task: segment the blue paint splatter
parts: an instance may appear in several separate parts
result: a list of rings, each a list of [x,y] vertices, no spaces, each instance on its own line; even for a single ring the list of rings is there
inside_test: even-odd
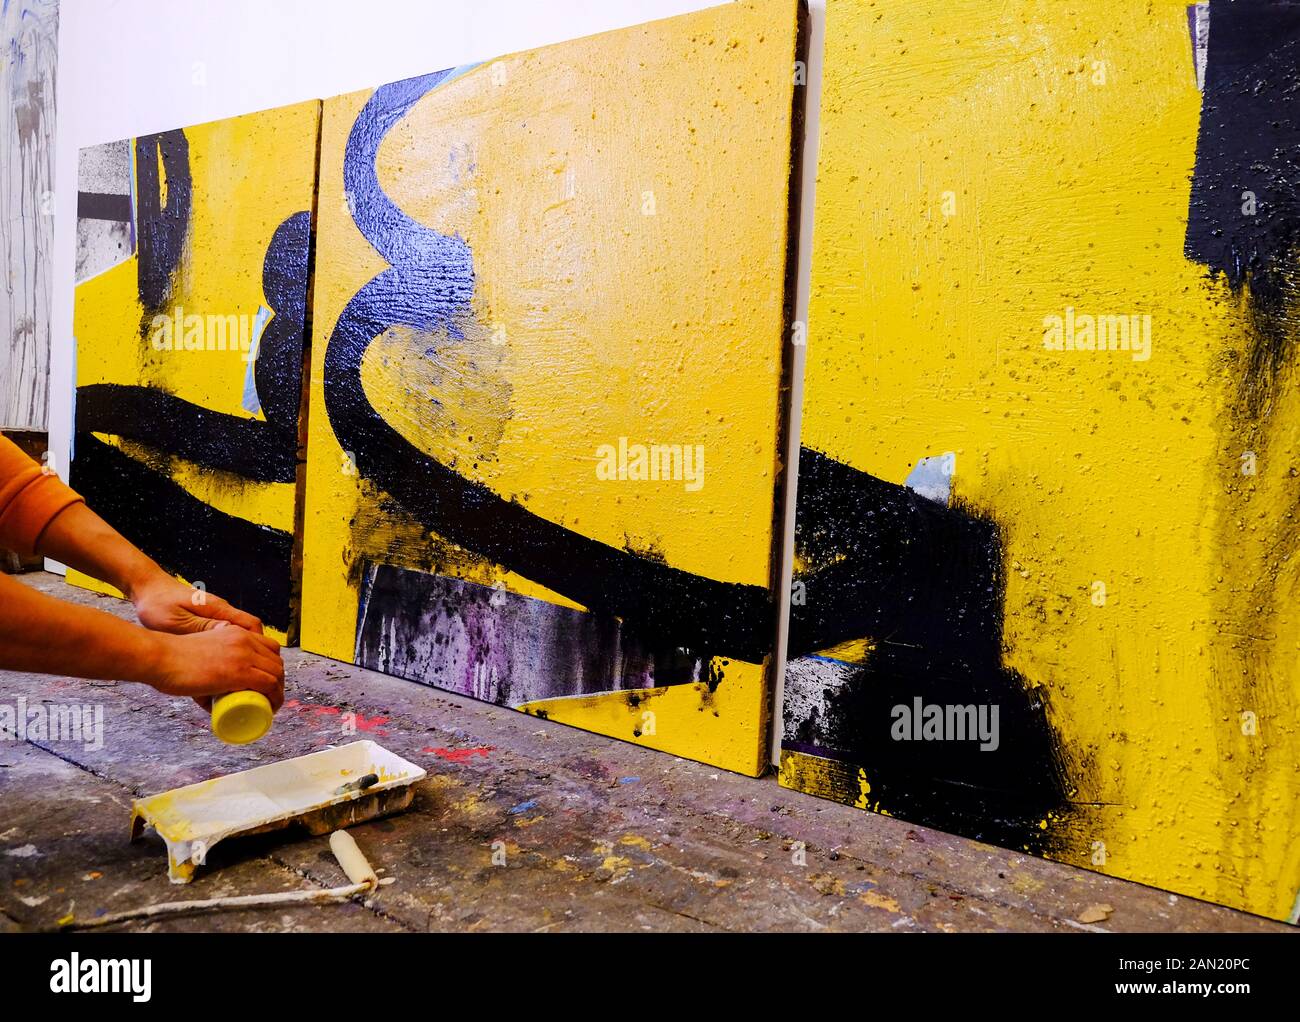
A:
[[[905,481],[904,485],[919,495],[939,504],[948,505],[951,499],[952,480],[955,470],[955,453],[947,452],[939,456],[921,458]]]
[[[262,406],[257,390],[255,368],[263,332],[271,314],[271,310],[264,306],[259,306],[253,326],[249,352],[247,354],[247,364],[242,401],[242,407],[251,414],[256,415],[262,413]]]

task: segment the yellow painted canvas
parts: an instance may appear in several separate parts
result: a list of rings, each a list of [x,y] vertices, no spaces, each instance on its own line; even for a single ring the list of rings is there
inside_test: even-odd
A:
[[[311,102],[87,148],[80,152],[75,316],[77,390],[71,483],[112,526],[196,589],[196,600],[213,592],[261,619],[269,634],[291,642],[297,632],[298,533],[309,263],[320,116],[320,102]],[[72,571],[70,582],[108,592],[101,583]]]
[[[324,102],[305,539],[303,646],[311,651],[752,775],[764,769],[769,675],[776,631],[773,586],[788,258],[787,230],[799,11],[789,0],[727,6],[396,83]]]
[[[1296,477],[1300,470],[1300,396],[1296,368],[1297,123],[1278,96],[1296,87],[1297,8],[1127,0],[1103,5],[833,0],[829,3],[792,610],[781,771],[784,785],[1260,914],[1293,920],[1300,881],[1300,604],[1297,600]]]

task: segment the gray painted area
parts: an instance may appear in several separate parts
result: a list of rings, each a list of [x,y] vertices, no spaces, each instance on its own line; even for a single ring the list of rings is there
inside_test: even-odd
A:
[[[359,618],[356,663],[365,667],[500,705],[516,706],[537,700],[618,690],[639,689],[702,680],[700,659],[676,650],[651,650],[626,633],[618,620],[458,579],[378,564],[367,569]]]
[[[126,220],[87,216],[80,207],[77,222],[76,282],[80,283],[105,271],[130,257],[134,249],[131,222]],[[127,209],[131,206],[131,151],[129,139],[85,148],[80,151],[78,163],[78,195],[113,196],[120,197]]]
[[[825,716],[830,698],[849,681],[854,670],[853,665],[819,656],[805,656],[789,662],[786,669],[784,694],[783,739],[817,745],[833,745],[824,726]]]
[[[1205,0],[1194,4],[1188,8],[1189,26],[1194,57],[1196,78],[1199,91],[1204,92],[1205,84],[1205,76],[1208,60],[1208,51],[1210,20],[1210,3]]]
[[[5,0],[0,5],[0,92],[3,96],[4,118],[0,126],[0,255],[3,265],[0,319],[0,428],[46,429],[48,408],[54,197],[55,90],[56,83],[58,0]]]

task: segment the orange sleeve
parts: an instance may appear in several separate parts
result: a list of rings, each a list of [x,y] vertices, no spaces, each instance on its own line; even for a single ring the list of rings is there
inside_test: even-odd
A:
[[[37,542],[51,520],[70,505],[82,501],[80,496],[64,484],[52,473],[47,473],[8,439],[0,435],[0,545],[26,557],[34,556]]]

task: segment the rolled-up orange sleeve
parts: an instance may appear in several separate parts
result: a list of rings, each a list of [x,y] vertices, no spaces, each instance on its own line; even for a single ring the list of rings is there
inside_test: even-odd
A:
[[[35,555],[37,542],[51,520],[68,506],[83,501],[80,496],[51,473],[47,473],[8,439],[0,435],[0,545],[26,557]]]

